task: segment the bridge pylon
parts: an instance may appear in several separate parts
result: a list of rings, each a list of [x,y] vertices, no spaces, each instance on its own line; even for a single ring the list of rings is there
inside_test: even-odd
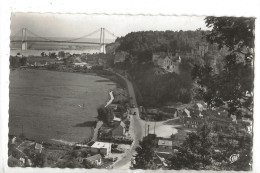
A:
[[[105,54],[106,53],[105,44],[105,30],[104,29],[106,28],[101,28],[100,37],[100,52]]]
[[[22,28],[22,52],[26,52],[27,50],[27,33],[26,28]]]

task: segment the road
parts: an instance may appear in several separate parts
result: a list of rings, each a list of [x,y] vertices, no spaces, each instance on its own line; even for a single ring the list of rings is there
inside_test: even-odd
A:
[[[134,131],[134,140],[132,145],[131,148],[122,159],[117,161],[113,166],[114,169],[129,169],[130,164],[132,156],[135,154],[135,149],[138,145],[140,140],[143,138],[144,134],[144,129],[142,124],[143,124],[140,118],[139,113],[135,114],[137,115],[132,115],[131,120],[131,127]],[[138,107],[134,90],[133,85],[127,78],[117,73],[115,73],[119,76],[124,79],[127,85],[129,96],[133,98],[131,100],[131,104],[137,105],[135,106]]]

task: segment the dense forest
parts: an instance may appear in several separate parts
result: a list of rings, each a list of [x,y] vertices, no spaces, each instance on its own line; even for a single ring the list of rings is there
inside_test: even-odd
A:
[[[148,50],[151,51],[155,52],[162,51],[168,51],[172,52],[179,51],[189,52],[197,47],[198,43],[202,41],[202,36],[205,35],[206,31],[199,31],[201,30],[193,31],[184,31],[180,30],[182,31],[150,31],[136,32],[132,32],[123,37],[117,39],[116,42],[119,42],[120,44],[117,49],[117,51],[127,51],[131,53],[135,53]]]
[[[216,72],[223,68],[222,61],[218,61],[219,59],[223,59],[222,52],[219,51],[216,45],[207,43],[205,37],[208,31],[195,30],[197,31],[153,31],[133,32],[128,34],[124,37],[118,38],[114,44],[113,51],[118,52],[123,51],[129,54],[125,62],[116,64],[115,67],[123,70],[127,70],[134,82],[137,90],[139,93],[138,102],[144,106],[151,107],[161,106],[169,102],[176,102],[189,103],[192,99],[193,83],[191,75],[191,71],[194,65],[202,65],[207,64],[212,66]],[[167,52],[174,55],[177,53],[181,54],[182,62],[180,66],[181,74],[170,73],[166,73],[162,75],[157,75],[153,72],[159,67],[155,67],[152,62],[152,54],[159,52]],[[198,51],[199,44],[204,44],[208,45],[208,52],[203,56],[199,56]],[[192,56],[186,56],[186,54],[192,54]]]

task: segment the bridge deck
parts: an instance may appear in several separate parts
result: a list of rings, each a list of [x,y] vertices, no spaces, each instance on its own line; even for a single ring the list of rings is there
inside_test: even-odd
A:
[[[25,42],[30,43],[36,42],[41,43],[67,43],[82,44],[90,44],[101,45],[105,45],[110,43],[105,43],[89,42],[85,42],[75,41],[77,42],[73,41],[55,41],[39,40],[25,40],[27,41],[19,40],[12,40],[9,42],[14,43],[21,43]]]

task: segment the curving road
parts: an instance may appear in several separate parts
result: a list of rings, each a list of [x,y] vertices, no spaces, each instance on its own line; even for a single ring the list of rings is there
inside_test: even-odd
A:
[[[126,153],[125,157],[124,157],[116,162],[113,166],[113,168],[120,169],[129,169],[130,164],[132,156],[135,154],[135,149],[138,145],[140,140],[143,138],[144,134],[143,122],[140,120],[139,111],[136,115],[132,115],[131,119],[130,130],[131,128],[134,132],[134,140],[130,150]],[[127,85],[129,96],[133,98],[131,100],[131,104],[137,105],[135,106],[138,107],[134,90],[132,83],[125,77],[117,73],[115,73],[119,76],[124,79]]]

